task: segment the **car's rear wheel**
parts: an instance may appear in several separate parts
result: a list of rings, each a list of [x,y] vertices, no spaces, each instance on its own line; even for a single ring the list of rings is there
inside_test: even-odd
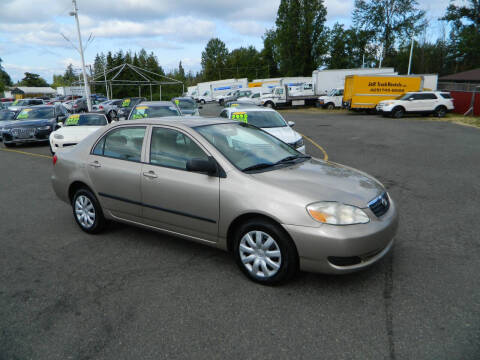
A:
[[[270,108],[274,108],[274,104],[271,102],[267,102],[265,105],[265,107]]]
[[[447,112],[447,110],[444,106],[440,106],[435,109],[434,114],[435,116],[440,118],[445,116]]]
[[[72,204],[74,217],[77,223],[83,231],[92,234],[98,233],[105,227],[105,219],[101,207],[94,194],[86,188],[81,188],[74,193]]]
[[[267,285],[276,285],[284,282],[294,276],[298,268],[298,257],[296,249],[293,243],[284,230],[272,222],[259,218],[254,218],[241,225],[237,230],[234,241],[234,253],[236,261],[243,273],[252,280],[259,283]]]
[[[405,110],[401,107],[397,107],[392,110],[392,116],[395,118],[402,118],[404,116],[405,112]]]

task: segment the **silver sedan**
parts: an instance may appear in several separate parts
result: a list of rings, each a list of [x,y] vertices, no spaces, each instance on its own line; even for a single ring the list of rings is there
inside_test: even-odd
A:
[[[380,259],[391,249],[398,224],[397,208],[381,183],[366,174],[345,166],[312,158],[301,153],[266,132],[247,124],[220,119],[172,118],[134,120],[110,124],[91,135],[75,147],[54,156],[53,187],[59,198],[72,205],[74,219],[83,231],[93,234],[101,231],[108,219],[164,232],[232,252],[241,270],[252,280],[265,284],[278,284],[292,277],[298,269],[315,272],[342,274],[365,268]]]

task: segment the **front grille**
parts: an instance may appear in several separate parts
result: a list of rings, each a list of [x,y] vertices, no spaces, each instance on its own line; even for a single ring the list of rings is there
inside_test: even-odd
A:
[[[385,214],[388,210],[390,206],[390,202],[388,196],[386,192],[385,192],[381,194],[381,195],[369,202],[369,206],[373,213],[378,217],[380,217]]]
[[[13,128],[11,132],[14,137],[19,138],[29,138],[34,136],[35,134],[35,128]]]

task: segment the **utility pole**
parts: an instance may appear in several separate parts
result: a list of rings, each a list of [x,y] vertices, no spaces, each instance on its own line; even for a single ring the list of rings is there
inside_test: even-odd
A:
[[[81,57],[83,77],[84,81],[85,96],[86,96],[88,111],[91,112],[92,110],[91,96],[88,81],[85,64],[84,57],[83,49],[83,45],[81,37],[80,26],[78,16],[78,8],[76,2],[76,0],[72,0],[74,11],[70,12],[69,15],[75,17],[76,21],[78,35],[79,45],[79,49]]]
[[[414,41],[414,35],[412,34],[411,42],[411,46],[409,58],[408,72],[407,75],[410,75],[411,69],[412,57],[413,53]]]
[[[106,76],[105,65],[103,65],[103,69],[104,77],[106,92],[107,99],[109,100],[112,98],[109,96],[108,85]]]

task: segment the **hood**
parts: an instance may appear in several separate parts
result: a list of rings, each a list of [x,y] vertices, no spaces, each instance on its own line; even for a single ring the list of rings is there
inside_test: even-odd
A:
[[[300,140],[301,136],[289,126],[283,126],[285,127],[263,128],[261,129],[263,130],[285,142],[289,144],[291,144],[299,140]]]
[[[37,127],[51,125],[56,122],[56,121],[55,117],[51,119],[40,119],[20,120],[16,120],[11,122],[7,125],[2,127],[12,128],[21,127]]]
[[[195,115],[196,113],[196,109],[183,109],[185,110],[181,110],[181,113],[185,115]]]
[[[79,142],[91,134],[95,132],[104,126],[64,126],[53,133],[63,135],[65,140],[73,141],[75,142]]]
[[[311,159],[301,163],[276,170],[253,174],[252,175],[255,179],[283,189],[287,189],[300,195],[305,198],[308,203],[320,201],[334,201],[356,206],[362,208],[367,207],[369,202],[380,194],[385,191],[383,187],[377,180],[362,172],[345,166],[315,159]]]

